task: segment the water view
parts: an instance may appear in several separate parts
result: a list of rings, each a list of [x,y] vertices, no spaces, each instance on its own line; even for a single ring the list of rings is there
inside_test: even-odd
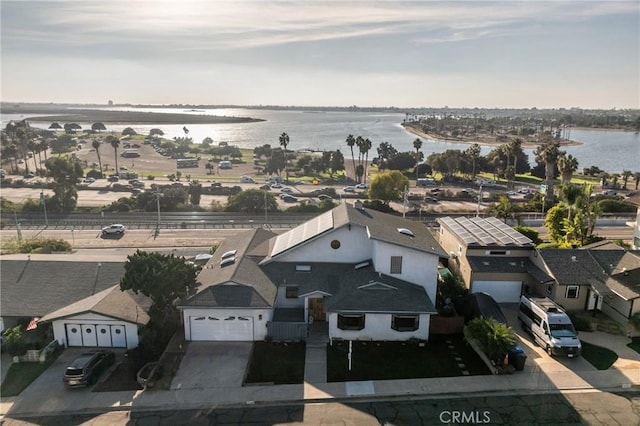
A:
[[[251,148],[265,144],[278,145],[278,137],[283,131],[289,135],[291,141],[289,149],[298,150],[307,149],[319,151],[341,149],[346,155],[350,155],[345,142],[347,134],[369,138],[373,143],[374,148],[370,154],[370,158],[376,155],[375,148],[382,142],[389,142],[400,151],[414,150],[412,143],[416,136],[400,126],[406,115],[399,113],[300,111],[289,111],[235,108],[229,109],[137,108],[111,108],[111,109],[147,112],[193,114],[261,118],[263,122],[219,124],[198,124],[188,125],[188,136],[198,143],[207,137],[213,138],[214,143],[225,142],[245,148]],[[570,139],[583,143],[582,145],[563,147],[566,151],[578,159],[580,169],[594,165],[609,172],[640,171],[640,135],[636,132],[609,130],[571,129]],[[107,125],[108,130],[119,133],[126,127],[132,127],[139,133],[147,135],[152,128],[162,128],[166,138],[185,137],[184,125],[144,125],[123,123],[118,125]],[[426,156],[433,152],[443,152],[449,149],[466,149],[469,145],[461,143],[436,141],[423,138],[423,150]],[[15,115],[6,115],[2,117],[3,127],[9,120],[28,118]],[[31,121],[34,127],[47,128],[52,123]],[[525,150],[529,155],[529,163],[534,163],[533,150]],[[492,148],[482,146],[482,152],[485,156]],[[79,123],[86,129],[91,123]]]

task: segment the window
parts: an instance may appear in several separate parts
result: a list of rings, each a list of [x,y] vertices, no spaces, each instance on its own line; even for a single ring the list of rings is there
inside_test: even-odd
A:
[[[419,327],[419,315],[393,315],[392,318],[391,329],[398,331],[416,331]]]
[[[298,286],[287,286],[286,289],[286,298],[289,299],[298,298],[298,293],[299,289]]]
[[[565,297],[568,299],[577,299],[579,294],[579,286],[578,286],[572,285],[574,286],[567,286]]]
[[[489,251],[489,255],[505,255],[508,253],[505,251]]]
[[[390,273],[393,274],[401,274],[402,272],[402,256],[391,256]]]
[[[364,329],[365,325],[365,315],[361,314],[355,315],[344,315],[338,314],[338,328],[342,330],[360,330]]]
[[[551,296],[553,289],[553,283],[550,283],[546,285],[546,290],[547,294],[550,294]]]

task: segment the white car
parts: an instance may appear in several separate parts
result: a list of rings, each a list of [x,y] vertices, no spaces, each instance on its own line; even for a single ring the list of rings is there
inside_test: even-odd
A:
[[[368,188],[368,184],[364,183],[360,183],[355,186],[356,189],[366,189]]]
[[[345,192],[355,192],[355,189],[357,189],[353,186],[346,186],[348,187],[344,187],[343,190]]]
[[[280,189],[280,192],[285,193],[289,193],[287,194],[293,193],[293,192],[292,188],[288,187],[283,187],[285,188]]]
[[[124,225],[120,224],[113,224],[106,227],[102,228],[102,234],[120,234],[120,235],[124,234],[126,229]]]
[[[91,177],[88,177],[84,179],[83,182],[84,183],[90,184],[95,182],[95,178]]]

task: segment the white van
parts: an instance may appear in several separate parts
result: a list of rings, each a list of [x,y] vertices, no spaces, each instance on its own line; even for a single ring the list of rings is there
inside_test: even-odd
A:
[[[232,165],[231,161],[225,160],[221,161],[218,164],[219,169],[232,169],[233,166]]]
[[[243,183],[255,183],[255,181],[252,177],[248,176],[241,176],[240,178],[240,182]]]
[[[525,295],[521,296],[518,318],[523,328],[530,331],[536,343],[545,349],[549,355],[561,355],[569,357],[576,357],[581,355],[581,344],[576,331],[569,317],[563,309],[549,298]]]

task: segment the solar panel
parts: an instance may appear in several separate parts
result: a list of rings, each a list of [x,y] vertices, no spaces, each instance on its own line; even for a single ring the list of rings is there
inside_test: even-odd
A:
[[[333,228],[333,211],[329,211],[314,218],[309,221],[302,224],[281,235],[277,236],[271,254],[272,257],[313,238],[328,230]]]

